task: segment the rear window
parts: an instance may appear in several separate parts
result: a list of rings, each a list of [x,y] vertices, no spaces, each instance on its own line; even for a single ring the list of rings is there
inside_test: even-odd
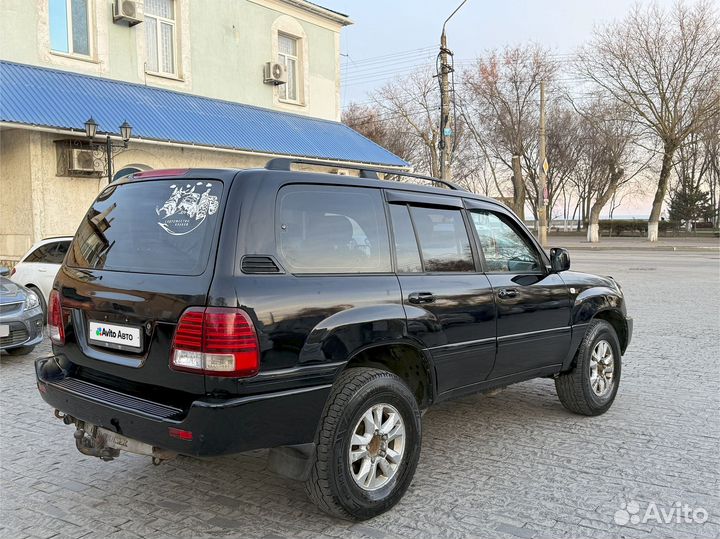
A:
[[[111,186],[101,193],[82,221],[67,259],[68,265],[73,267],[117,271],[182,275],[200,275],[206,268],[218,218],[218,211],[222,193],[222,182],[210,180],[184,179],[122,184]]]

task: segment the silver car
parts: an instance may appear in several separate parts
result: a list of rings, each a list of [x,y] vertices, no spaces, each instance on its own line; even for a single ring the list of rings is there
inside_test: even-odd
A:
[[[24,355],[29,353],[43,340],[43,312],[38,294],[9,280],[5,276],[9,274],[8,268],[0,268],[0,350],[13,355]]]

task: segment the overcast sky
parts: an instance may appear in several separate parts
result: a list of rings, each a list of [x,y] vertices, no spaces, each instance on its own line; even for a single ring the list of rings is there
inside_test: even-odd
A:
[[[399,0],[317,0],[325,7],[347,14],[355,24],[343,29],[341,36],[342,70],[342,102],[345,107],[351,102],[364,102],[368,100],[368,93],[381,87],[384,83],[425,65],[434,65],[443,22],[461,1]],[[468,0],[447,25],[448,45],[453,52],[458,70],[479,54],[490,49],[532,41],[550,48],[562,66],[577,47],[589,40],[595,25],[622,18],[637,2],[633,0],[550,0],[545,2],[528,0]],[[626,198],[615,215],[647,216],[653,193],[652,189],[646,195]],[[670,7],[674,0],[656,0],[661,7]]]

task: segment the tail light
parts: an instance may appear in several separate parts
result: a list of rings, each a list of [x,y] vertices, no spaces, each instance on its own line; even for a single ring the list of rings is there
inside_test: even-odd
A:
[[[49,298],[48,315],[48,324],[51,341],[55,344],[62,345],[65,343],[65,331],[62,312],[62,306],[59,292],[56,290],[52,290]]]
[[[184,312],[179,321],[174,336],[170,364],[172,369],[206,374],[211,376],[240,377],[252,376],[257,373],[259,366],[259,345],[253,324],[247,313],[240,309],[213,307],[191,307]]]
[[[10,272],[9,277],[12,277],[16,272],[16,267],[13,267]]]

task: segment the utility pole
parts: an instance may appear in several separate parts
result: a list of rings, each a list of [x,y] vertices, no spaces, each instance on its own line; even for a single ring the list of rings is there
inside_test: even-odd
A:
[[[438,74],[440,78],[441,99],[440,124],[440,140],[439,144],[440,154],[440,177],[444,180],[451,180],[450,159],[451,142],[449,140],[454,134],[449,126],[450,103],[449,82],[449,75],[453,70],[452,66],[448,63],[448,57],[452,54],[447,47],[447,43],[445,30],[443,25],[443,30],[441,35],[440,58],[440,73]]]
[[[440,44],[439,63],[439,70],[436,76],[440,79],[440,109],[439,138],[440,178],[447,181],[451,179],[451,174],[450,163],[453,143],[449,141],[455,134],[450,126],[450,109],[451,101],[449,76],[454,69],[450,59],[453,53],[448,49],[445,29],[448,22],[468,0],[463,0],[444,22],[442,28]]]
[[[540,163],[539,178],[539,185],[537,205],[538,211],[538,240],[543,247],[547,247],[548,218],[547,217],[548,194],[547,187],[547,175],[548,165],[546,157],[546,132],[545,109],[545,81],[540,81],[540,113],[539,136],[539,159]]]

